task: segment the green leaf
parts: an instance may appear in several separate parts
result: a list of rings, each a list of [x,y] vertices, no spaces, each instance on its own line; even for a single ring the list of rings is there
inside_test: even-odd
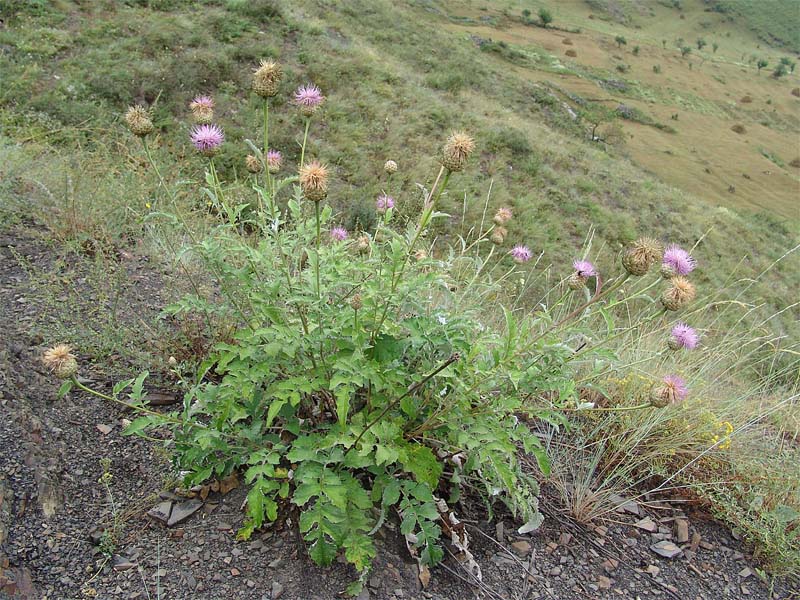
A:
[[[336,556],[337,546],[327,541],[324,536],[320,536],[311,546],[309,550],[309,555],[315,563],[321,566],[327,566],[332,563]]]
[[[372,560],[376,555],[375,547],[371,538],[363,533],[355,533],[348,536],[343,543],[345,550],[345,558],[356,567],[357,570],[361,571],[369,567]]]
[[[405,470],[413,474],[418,481],[426,484],[432,489],[436,488],[443,468],[431,451],[427,446],[416,445],[406,453],[406,458],[403,462],[403,466]]]
[[[281,409],[288,401],[281,399],[274,399],[270,404],[267,414],[265,422],[265,427],[270,428],[274,420],[277,415]]]
[[[158,417],[152,416],[143,416],[137,418],[128,425],[123,431],[123,435],[141,435],[145,429],[153,425],[155,421],[159,420]]]
[[[349,413],[350,405],[350,399],[353,391],[350,386],[345,385],[338,388],[335,393],[336,399],[336,406],[338,421],[341,426],[346,425],[347,417]]]
[[[74,384],[73,380],[71,378],[63,381],[57,393],[57,398],[63,398],[73,388]]]
[[[376,448],[375,457],[375,462],[378,466],[395,462],[398,458],[399,454],[397,450],[384,444],[378,444]]]

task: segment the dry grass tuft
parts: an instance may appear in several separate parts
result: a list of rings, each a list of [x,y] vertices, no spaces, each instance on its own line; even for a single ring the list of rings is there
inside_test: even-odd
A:
[[[731,127],[731,130],[738,134],[745,134],[746,130],[744,126],[740,124],[735,124],[735,125]]]
[[[562,39],[562,44],[567,45],[573,45],[573,43],[571,39],[567,37]]]
[[[574,50],[570,49],[565,52],[566,57],[567,56],[572,57],[577,57],[577,52]]]
[[[747,95],[745,95],[740,99],[740,103],[744,104],[748,103],[752,103],[753,100],[751,96]]]

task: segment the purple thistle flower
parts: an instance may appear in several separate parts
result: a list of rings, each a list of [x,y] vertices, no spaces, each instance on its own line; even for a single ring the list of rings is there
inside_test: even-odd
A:
[[[663,376],[663,387],[674,401],[681,402],[688,396],[688,389],[684,379],[676,375],[671,374]]]
[[[267,153],[267,166],[270,173],[277,173],[280,169],[282,165],[282,153],[277,150],[270,149]]]
[[[349,235],[346,229],[342,227],[335,227],[330,230],[330,236],[333,240],[338,241],[343,241],[347,239]]]
[[[596,276],[597,272],[594,266],[591,262],[584,260],[576,260],[572,263],[576,273],[581,277],[586,278]]]
[[[212,124],[203,124],[195,127],[191,130],[190,137],[193,145],[204,154],[209,155],[213,155],[219,147],[224,142],[224,135],[223,131],[219,126]]]
[[[684,323],[678,322],[673,328],[671,332],[670,347],[674,349],[684,348],[690,350],[696,348],[698,343],[699,337],[695,329]]]
[[[215,105],[213,100],[210,96],[206,95],[201,95],[196,97],[192,100],[190,104],[190,108],[213,109]]]
[[[318,87],[312,84],[300,86],[294,93],[294,102],[305,116],[310,117],[322,103],[325,99]]]
[[[696,263],[695,259],[685,250],[675,244],[667,246],[663,256],[662,268],[674,275],[678,275],[683,276],[687,275],[694,270]]]
[[[379,214],[384,214],[388,210],[394,207],[394,199],[386,194],[382,194],[377,197],[376,204],[376,209]]]
[[[532,254],[529,248],[523,245],[516,245],[510,252],[510,253],[516,263],[523,263],[528,261],[532,258]]]

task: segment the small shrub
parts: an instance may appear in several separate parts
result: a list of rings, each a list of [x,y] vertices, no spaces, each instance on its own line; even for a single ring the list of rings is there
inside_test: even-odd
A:
[[[692,52],[692,48],[689,45],[685,45],[680,48],[682,58],[687,56]]]
[[[567,51],[566,49],[565,55],[571,57],[577,57],[577,53],[576,51],[572,49],[568,49]]]
[[[624,45],[627,45],[627,41],[625,37],[621,35],[617,35],[614,39],[615,43],[619,46],[617,47],[620,48]]]
[[[796,87],[791,90],[791,94],[796,97],[800,97],[800,87]]]
[[[798,157],[789,162],[789,165],[795,168],[800,168],[800,157]]]
[[[768,67],[768,63],[767,59],[759,58],[756,64],[757,68],[757,72],[760,74],[761,69],[766,67],[767,65]]]
[[[744,104],[748,103],[752,103],[753,100],[751,96],[747,95],[745,95],[740,99],[740,103]]]
[[[640,51],[640,46],[637,45],[633,47],[632,52],[634,56],[638,56]]]
[[[628,64],[624,63],[618,63],[615,67],[617,71],[621,73],[625,73],[629,71],[630,67]]]
[[[662,71],[662,69],[660,65],[653,65],[652,69],[655,74],[660,74]]]
[[[740,124],[735,124],[735,125],[731,127],[731,130],[738,134],[745,134],[746,130],[744,126]]]
[[[567,45],[573,45],[573,43],[571,39],[567,37],[566,37],[562,39],[562,44]]]
[[[543,7],[538,11],[538,15],[541,23],[544,28],[547,28],[549,24],[553,21],[553,16],[551,12],[546,8]]]

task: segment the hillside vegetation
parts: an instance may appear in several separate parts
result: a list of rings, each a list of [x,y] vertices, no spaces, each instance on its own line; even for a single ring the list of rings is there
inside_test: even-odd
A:
[[[794,69],[789,5],[759,12],[754,3],[699,2],[517,2],[406,0],[242,0],[42,1],[4,3],[0,38],[0,210],[6,226],[34,221],[73,251],[102,259],[135,248],[202,281],[193,296],[171,308],[171,316],[208,322],[197,363],[211,355],[220,380],[202,382],[206,415],[171,422],[193,483],[263,460],[255,489],[287,499],[284,465],[296,460],[322,490],[330,462],[354,496],[327,516],[334,541],[317,525],[320,563],[345,547],[364,574],[374,553],[362,512],[400,477],[405,501],[426,506],[416,524],[434,531],[431,496],[412,481],[436,489],[443,467],[426,444],[431,440],[448,450],[468,444],[475,464],[482,448],[498,471],[476,483],[512,492],[507,505],[532,523],[539,517],[534,499],[538,488],[510,451],[519,446],[536,454],[543,482],[572,491],[575,481],[552,481],[540,439],[582,450],[553,460],[552,478],[582,471],[599,496],[659,479],[658,490],[687,487],[754,543],[775,573],[797,573],[800,566],[797,390],[800,382],[800,216],[797,205],[800,188],[800,73]],[[686,316],[701,330],[701,348],[688,356],[667,353],[663,341],[673,324],[657,293],[663,279],[628,284],[619,255],[641,235],[688,248],[699,263],[691,278],[700,293]],[[298,186],[290,203],[293,172],[283,181],[287,229],[269,226],[278,192],[259,191],[270,211],[256,201],[244,157],[262,147],[263,103],[250,89],[254,70],[265,57],[281,62],[284,80],[269,109],[269,147],[282,151],[286,166],[318,159],[330,167],[325,210],[312,214]],[[197,94],[211,94],[227,140],[210,161],[191,146],[189,103]],[[294,437],[291,448],[248,426],[261,421],[262,400],[231,408],[260,385],[267,373],[284,397],[268,411]],[[694,402],[657,412],[641,402],[668,368],[684,369]],[[467,169],[442,184],[441,145],[455,129],[467,131],[477,144]],[[609,280],[609,297],[578,284],[581,296],[561,289],[576,257],[592,260]],[[377,250],[354,260],[347,244],[321,246],[321,224],[367,235]],[[205,445],[209,422],[218,428],[216,440],[246,438],[280,446],[273,458]],[[292,90],[313,81],[326,97],[311,127],[290,103]],[[147,106],[155,128],[142,147],[121,120],[127,106]],[[440,378],[443,401],[428,393],[407,401],[408,380],[424,383],[456,364]],[[502,206],[514,212],[500,241],[488,242],[493,214]],[[278,509],[275,500],[250,505],[249,534]],[[317,429],[317,419],[282,376],[334,416]],[[374,200],[383,192],[397,198],[391,233]],[[566,442],[560,425],[587,406],[601,410],[577,422]],[[377,459],[372,497],[361,488],[367,456]],[[77,326],[57,331],[86,341],[86,355],[102,344]],[[428,530],[419,540],[422,557],[441,552]],[[528,272],[510,249],[524,243],[533,253]],[[532,436],[515,415],[530,410],[541,428]],[[308,457],[328,441],[333,437],[324,469]],[[210,280],[223,300],[207,301],[198,290]],[[357,535],[333,526],[345,509]],[[369,445],[356,460],[336,448]],[[279,327],[281,338],[268,344],[262,327]],[[286,252],[286,288],[274,269]],[[383,166],[389,158],[400,166],[388,181]],[[334,398],[331,372],[347,392]],[[347,299],[346,313],[325,298]],[[493,411],[493,393],[503,400],[503,411]],[[423,240],[433,256],[414,254]],[[365,291],[355,304],[349,295],[361,285]]]

